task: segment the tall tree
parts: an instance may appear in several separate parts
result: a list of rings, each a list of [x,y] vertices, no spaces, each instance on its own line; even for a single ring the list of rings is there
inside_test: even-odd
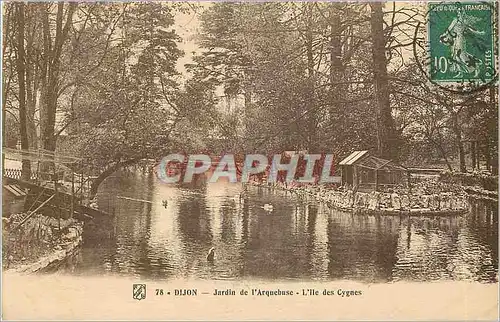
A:
[[[21,149],[25,150],[29,150],[29,144],[27,126],[26,95],[26,73],[27,71],[25,63],[26,56],[24,43],[25,27],[25,3],[16,3],[16,24],[17,28],[16,59],[16,66],[18,81],[19,118]],[[22,159],[22,179],[29,180],[31,176],[31,167],[30,160],[26,159]]]
[[[12,63],[12,54],[13,52],[11,42],[13,25],[12,21],[15,20],[15,8],[12,6],[6,6],[3,18],[3,28],[4,34],[2,38],[2,56],[3,60],[2,65],[2,132],[2,146],[7,146],[7,100],[11,87],[11,81],[14,74]],[[5,155],[2,153],[2,173],[5,167]]]
[[[43,38],[42,66],[41,75],[42,80],[41,89],[41,140],[43,148],[50,151],[55,151],[56,145],[56,137],[55,133],[56,115],[58,103],[58,93],[61,82],[61,59],[64,52],[63,47],[68,40],[74,13],[77,7],[77,3],[64,4],[63,2],[58,2],[55,9],[51,3],[45,4],[40,13],[42,18]],[[53,9],[55,12],[55,26],[52,26],[51,18]]]
[[[383,9],[384,3],[380,2],[375,2],[370,4],[371,8],[371,24],[372,46],[373,70],[373,76],[375,99],[377,110],[377,130],[378,154],[383,157],[391,159],[398,159],[398,148],[399,142],[396,131],[389,98],[389,87],[387,69],[386,46],[386,41],[384,31],[384,14]]]

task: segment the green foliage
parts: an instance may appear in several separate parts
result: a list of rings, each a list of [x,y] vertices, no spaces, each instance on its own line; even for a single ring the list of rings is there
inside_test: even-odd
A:
[[[180,86],[176,64],[182,53],[176,45],[181,40],[173,28],[175,10],[168,5],[157,3],[140,3],[118,6],[113,16],[118,30],[113,36],[103,34],[92,42],[106,43],[106,52],[93,72],[92,82],[81,83],[75,90],[74,102],[72,106],[72,123],[68,130],[70,137],[68,149],[81,156],[96,169],[104,169],[129,160],[158,159],[173,150],[183,148],[204,146],[201,137],[193,138],[200,129],[213,125],[199,118],[215,104],[210,98],[209,88],[203,88],[195,82],[189,82],[184,87]],[[106,5],[102,5],[101,11],[95,8],[93,12],[106,15]],[[91,43],[82,43],[80,47],[91,46]]]
[[[365,3],[214,3],[205,7],[182,3],[141,2],[137,3],[79,3],[69,24],[67,37],[61,40],[60,71],[53,82],[47,85],[48,53],[43,35],[55,35],[58,4],[25,4],[26,80],[30,146],[36,146],[36,129],[42,123],[35,111],[47,109],[39,93],[54,92],[58,118],[54,136],[66,135],[68,139],[60,140],[58,149],[81,156],[100,172],[130,160],[158,159],[170,152],[196,152],[207,150],[215,152],[281,152],[285,149],[332,153],[341,158],[353,150],[377,148],[380,123],[378,94],[374,85],[373,41],[371,31],[371,6]],[[481,140],[489,145],[488,154],[494,162],[497,155],[497,89],[468,95],[454,95],[429,84],[408,54],[415,23],[424,12],[415,6],[385,5],[384,13],[385,56],[388,64],[389,104],[401,141],[403,161],[410,163],[442,163],[453,167],[457,155],[465,151],[463,140]],[[6,7],[3,72],[4,106],[9,110],[4,125],[7,129],[7,145],[17,140],[18,116],[18,78],[14,67],[16,30],[9,3]],[[201,50],[187,67],[190,77],[186,81],[176,68],[183,53],[177,45],[182,40],[175,28],[176,15],[200,13],[200,28],[196,37]],[[68,13],[69,5],[64,3],[62,12]]]
[[[246,151],[264,151],[304,149],[331,151],[341,154],[354,148],[373,144],[374,130],[372,118],[374,109],[366,102],[371,93],[370,85],[363,86],[363,81],[370,78],[365,67],[370,63],[364,58],[369,47],[358,38],[367,37],[366,28],[350,25],[352,17],[358,17],[361,25],[367,22],[364,6],[351,6],[332,4],[305,4],[279,3],[249,4],[219,3],[208,8],[201,17],[201,30],[198,43],[205,50],[195,58],[195,63],[189,66],[195,77],[223,88],[226,99],[238,106],[238,99],[244,96],[244,106],[233,110],[227,124],[233,127],[232,135],[225,135]],[[347,44],[342,60],[342,78],[334,81],[345,82],[345,86],[334,86],[331,82],[331,72],[329,48],[331,20],[335,18],[332,12],[342,19],[342,30],[338,30]],[[342,92],[341,96],[332,98],[332,92]],[[306,58],[307,51],[312,52],[312,57]],[[314,76],[309,74],[312,63]],[[357,38],[352,37],[353,30],[357,32]],[[350,82],[362,84],[348,86]]]

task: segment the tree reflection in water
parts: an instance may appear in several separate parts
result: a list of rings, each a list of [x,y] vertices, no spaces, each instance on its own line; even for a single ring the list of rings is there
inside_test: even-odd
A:
[[[120,274],[163,279],[177,277],[216,279],[241,279],[250,278],[273,279],[346,279],[377,282],[400,280],[462,280],[495,281],[498,268],[498,209],[495,203],[477,202],[470,213],[460,217],[402,217],[366,216],[332,210],[325,205],[286,192],[250,187],[242,199],[238,197],[242,186],[225,182],[209,183],[201,176],[194,183],[175,186],[160,184],[155,177],[132,173],[120,173],[106,181],[98,195],[101,209],[115,212],[116,216],[113,222],[95,224],[86,230],[84,247],[74,274]],[[215,259],[212,265],[205,258],[210,247],[215,247]],[[270,213],[261,208],[268,202],[275,208]],[[148,200],[143,202],[120,199],[119,196]],[[168,200],[166,208],[162,204],[162,200]]]

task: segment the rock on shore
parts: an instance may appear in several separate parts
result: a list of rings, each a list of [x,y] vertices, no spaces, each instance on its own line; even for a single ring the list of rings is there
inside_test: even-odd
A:
[[[294,192],[300,195],[310,196],[335,208],[349,210],[373,212],[393,214],[399,212],[427,213],[431,214],[434,212],[439,213],[468,211],[469,205],[467,195],[463,190],[456,187],[453,191],[439,191],[439,188],[435,186],[430,187],[420,186],[412,191],[406,189],[396,190],[392,192],[380,192],[376,191],[368,192],[355,192],[351,190],[335,189],[316,185],[304,186],[286,186],[279,183],[275,183],[271,185],[262,184],[253,182],[254,185],[282,189]]]

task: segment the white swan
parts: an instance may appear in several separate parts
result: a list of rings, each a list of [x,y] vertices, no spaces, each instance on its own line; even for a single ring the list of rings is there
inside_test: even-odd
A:
[[[269,204],[266,203],[262,208],[266,211],[271,212],[273,211],[273,205]]]
[[[215,252],[215,248],[213,246],[209,251],[207,256],[207,260],[209,261],[213,261],[214,259]]]

